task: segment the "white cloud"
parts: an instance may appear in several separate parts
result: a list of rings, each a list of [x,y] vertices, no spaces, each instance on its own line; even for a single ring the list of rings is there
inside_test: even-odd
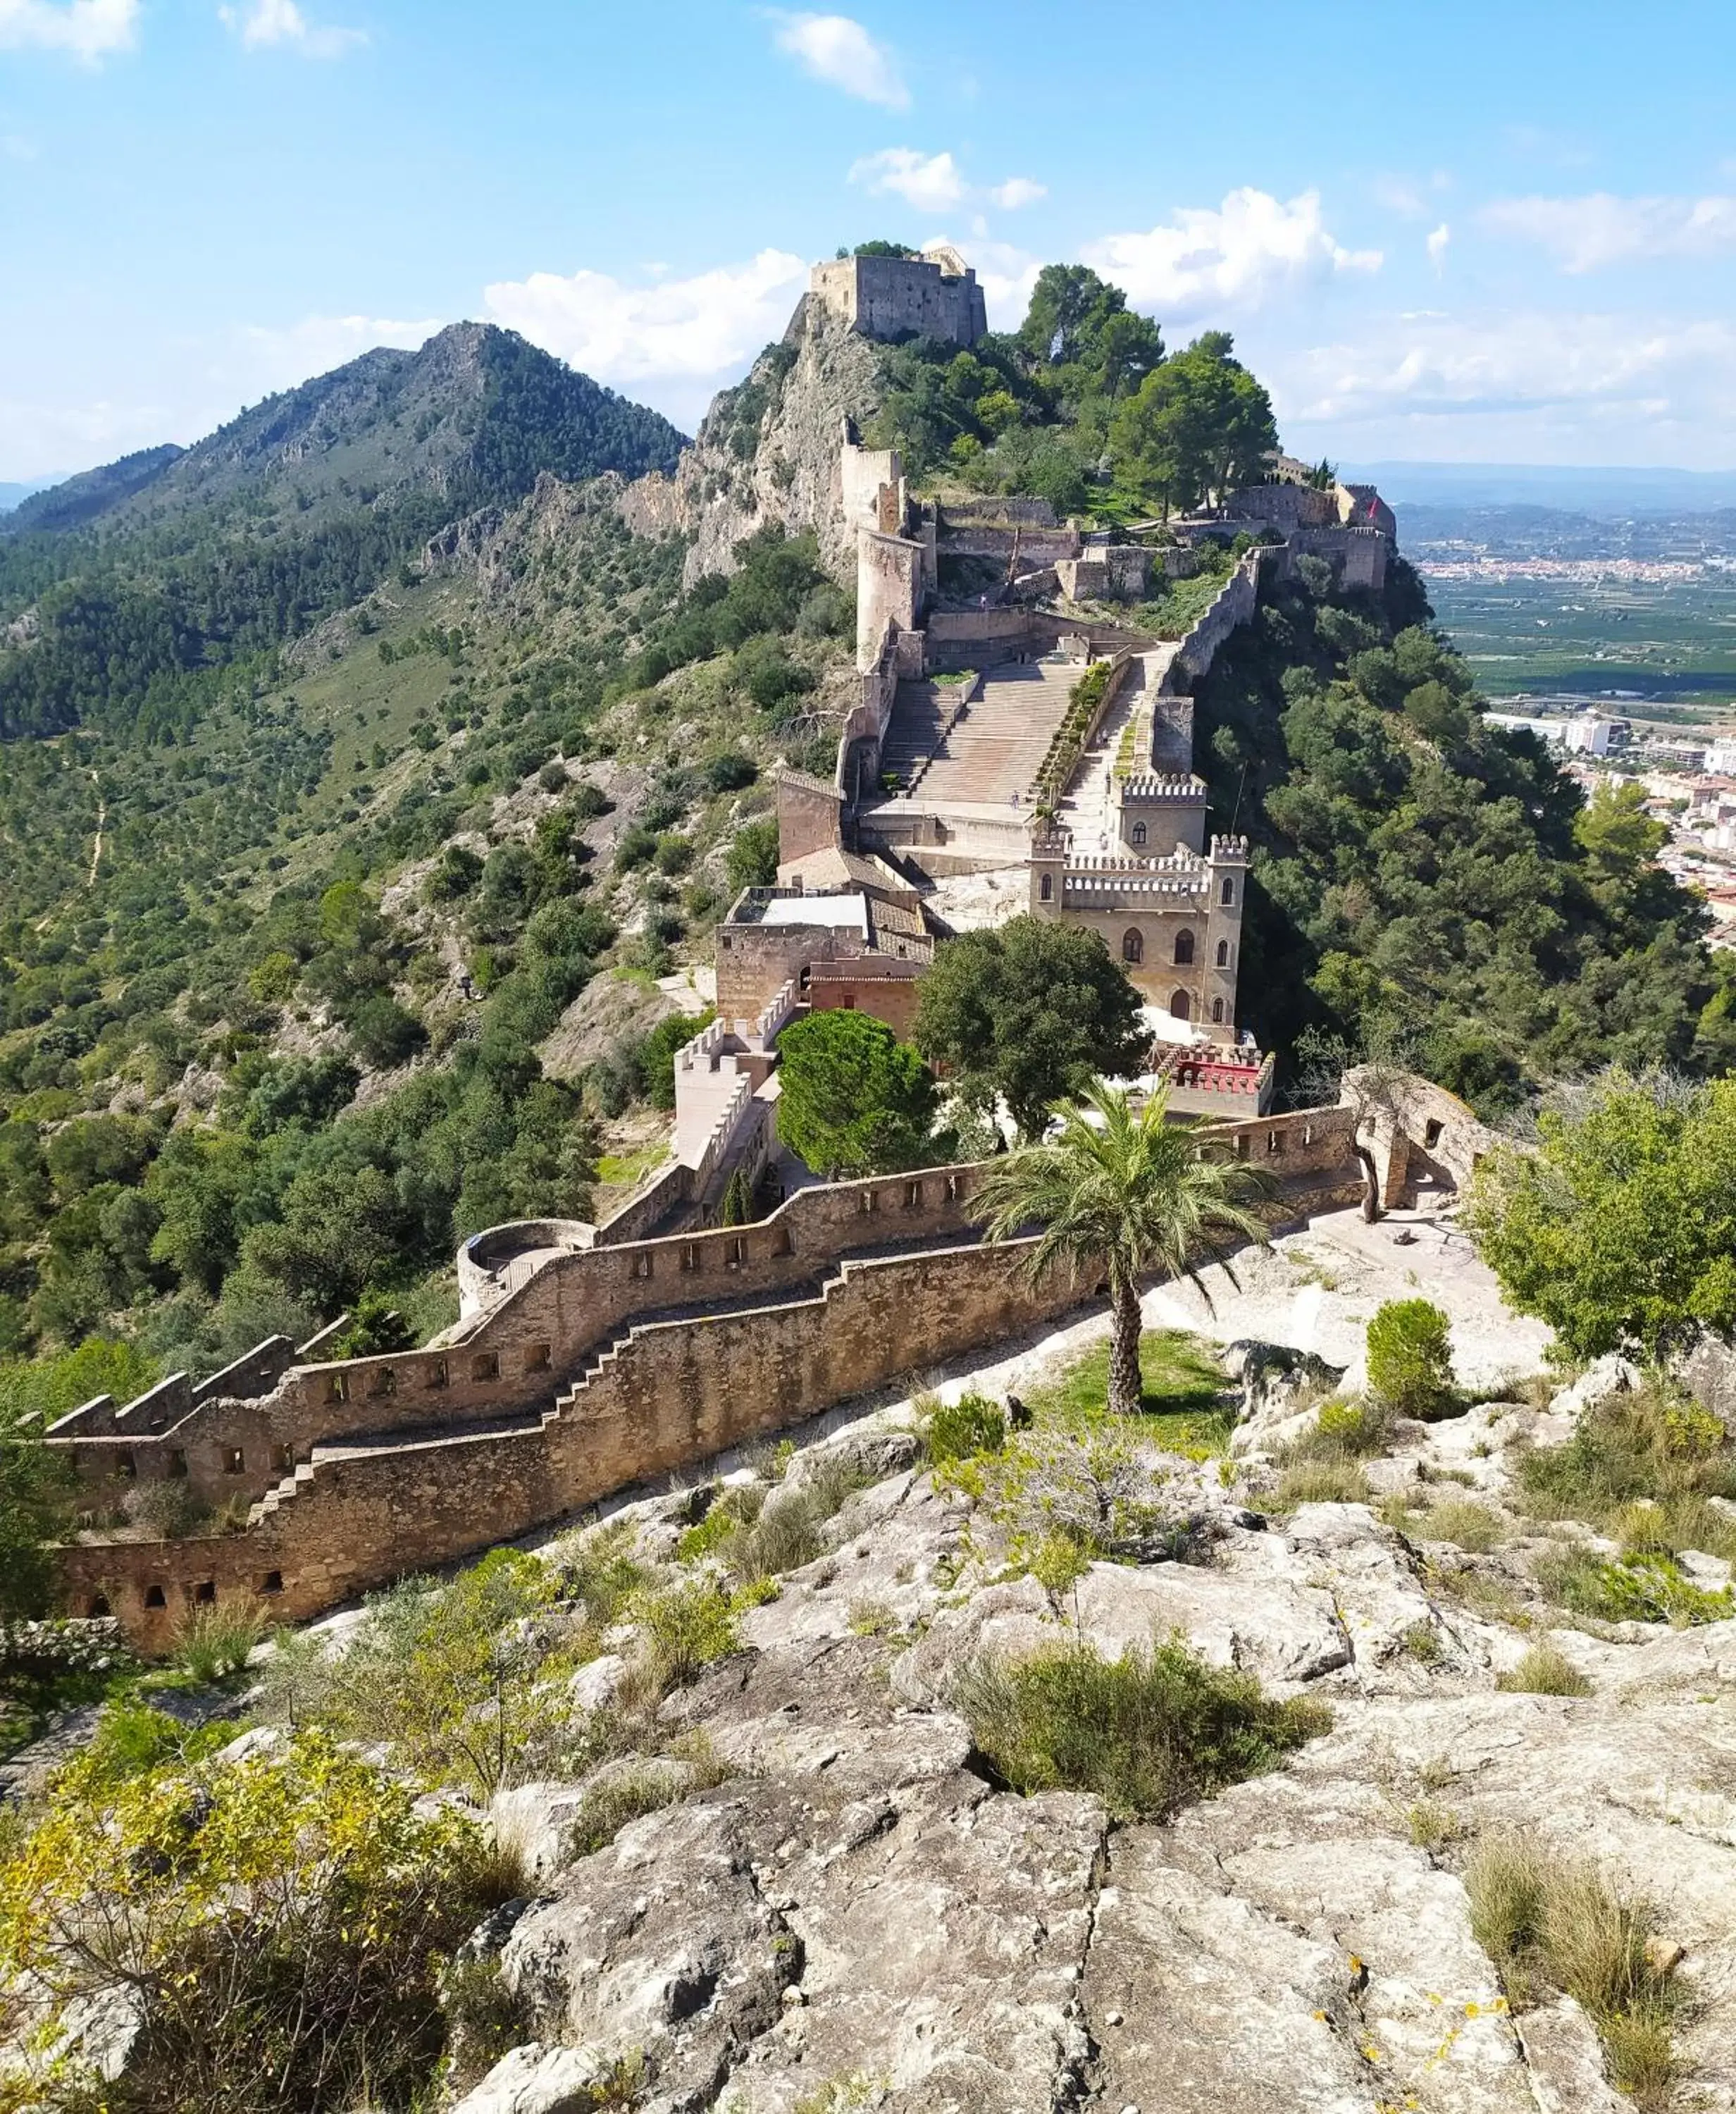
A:
[[[593,378],[647,398],[691,429],[711,393],[783,329],[795,297],[806,287],[807,263],[793,254],[768,249],[746,263],[642,286],[629,286],[605,273],[582,270],[567,277],[547,272],[487,286],[484,297],[488,314]]]
[[[938,213],[959,204],[966,194],[966,186],[952,153],[945,152],[926,157],[910,148],[891,148],[857,161],[848,172],[848,181],[865,186],[874,195],[897,194],[918,210]]]
[[[1564,272],[1578,275],[1637,258],[1674,255],[1702,256],[1736,247],[1736,196],[1711,195],[1695,199],[1662,196],[1624,196],[1597,193],[1573,197],[1531,196],[1494,202],[1482,211],[1482,222],[1492,231],[1535,244],[1551,253]]]
[[[0,0],[0,48],[64,51],[84,63],[94,64],[109,53],[130,48],[135,41],[141,0]]]
[[[1286,203],[1250,186],[1230,192],[1218,209],[1183,208],[1149,231],[1110,235],[1084,249],[1084,261],[1124,288],[1132,303],[1167,320],[1254,309],[1295,286],[1345,273],[1377,272],[1383,261],[1380,251],[1347,249],[1324,226],[1318,193],[1308,191]]]
[[[774,41],[779,49],[797,59],[809,74],[857,98],[894,111],[908,108],[911,98],[890,48],[877,42],[860,23],[849,16],[805,12],[793,14],[770,11],[775,26]]]
[[[1047,195],[1047,186],[1027,178],[1015,176],[989,190],[987,194],[990,201],[1003,210],[1016,210],[1039,201]]]
[[[898,195],[919,211],[940,213],[969,200],[987,203],[1003,210],[1015,210],[1046,197],[1047,187],[1027,177],[1014,176],[995,186],[982,187],[967,182],[953,155],[946,150],[927,156],[911,147],[893,147],[858,159],[847,172],[849,182],[864,186],[872,195]],[[984,225],[980,215],[975,223],[980,232]]]
[[[1443,222],[1432,230],[1427,238],[1426,247],[1429,260],[1438,275],[1443,268],[1446,252],[1451,239],[1450,225]]]
[[[285,48],[311,58],[333,58],[369,41],[364,30],[311,24],[295,0],[253,0],[244,10],[227,5],[218,7],[219,18],[239,36],[247,48]]]
[[[1488,460],[1683,463],[1706,468],[1736,460],[1736,327],[1719,319],[1661,320],[1653,313],[1528,311],[1473,313],[1428,312],[1369,318],[1354,339],[1254,359],[1271,386],[1287,437],[1297,426],[1345,452]]]

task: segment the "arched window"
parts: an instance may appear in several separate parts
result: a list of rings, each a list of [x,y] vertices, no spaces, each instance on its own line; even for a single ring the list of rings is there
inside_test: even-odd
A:
[[[1184,929],[1177,933],[1174,945],[1174,962],[1176,966],[1191,965],[1195,959],[1195,936],[1190,931]]]
[[[1045,873],[1040,876],[1039,890],[1039,899],[1044,902],[1052,901],[1053,894],[1053,877],[1050,874]]]
[[[1223,1000],[1220,997],[1213,1001],[1212,1017],[1214,1024],[1222,1024],[1225,1017]]]
[[[1132,965],[1138,965],[1143,962],[1143,938],[1137,928],[1130,928],[1124,935],[1122,945],[1123,962]]]
[[[1147,825],[1143,821],[1137,821],[1133,824],[1131,832],[1131,842],[1136,847],[1143,847],[1147,842]]]
[[[1221,903],[1225,905],[1232,905],[1235,899],[1233,879],[1226,876],[1222,884],[1221,895]]]
[[[1228,968],[1230,961],[1230,946],[1227,940],[1220,940],[1217,946],[1216,959],[1217,967],[1221,968]]]
[[[1171,1015],[1177,1020],[1186,1022],[1190,1018],[1191,1005],[1189,994],[1184,990],[1176,990],[1172,997],[1170,1008]]]

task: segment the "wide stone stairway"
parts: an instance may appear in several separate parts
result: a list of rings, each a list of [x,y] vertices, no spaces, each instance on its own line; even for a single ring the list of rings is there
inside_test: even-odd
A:
[[[961,707],[958,687],[913,681],[899,684],[883,753],[883,770],[897,775],[898,788],[927,803],[949,806],[1010,804],[1016,794],[1022,802],[1067,707],[1069,693],[1084,671],[1076,662],[1007,663],[984,675],[980,697]]]

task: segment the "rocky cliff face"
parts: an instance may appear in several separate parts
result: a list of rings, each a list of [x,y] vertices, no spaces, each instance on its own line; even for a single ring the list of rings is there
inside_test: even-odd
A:
[[[655,536],[678,531],[694,539],[687,561],[685,583],[731,569],[735,543],[774,522],[792,534],[812,528],[820,534],[823,561],[843,584],[854,585],[854,538],[840,533],[839,446],[843,419],[870,416],[881,401],[884,375],[880,350],[804,297],[783,339],[765,349],[742,385],[716,397],[693,444],[684,451],[673,478],[654,472],[628,487],[622,501],[622,515],[636,533]]]

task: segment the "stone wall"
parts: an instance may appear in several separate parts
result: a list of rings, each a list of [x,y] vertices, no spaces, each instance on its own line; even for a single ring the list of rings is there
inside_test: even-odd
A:
[[[902,1041],[911,1039],[920,1002],[922,968],[914,963],[862,960],[852,964],[840,963],[816,965],[810,972],[808,1000],[812,1010],[849,1009],[859,1011],[885,1023]]]
[[[857,588],[857,666],[864,670],[873,667],[880,657],[888,634],[915,632],[923,606],[924,551],[921,544],[904,537],[863,530],[859,533]]]
[[[1181,641],[1165,683],[1167,689],[1181,689],[1183,678],[1200,681],[1208,672],[1217,650],[1238,627],[1251,620],[1257,606],[1261,564],[1260,553],[1249,551],[1236,563],[1236,570],[1208,607]]]
[[[847,1263],[817,1296],[643,1327],[560,1411],[523,1428],[354,1453],[306,1467],[244,1535],[183,1542],[73,1545],[62,1553],[68,1604],[85,1610],[100,1598],[147,1649],[163,1645],[200,1599],[242,1599],[282,1619],[304,1619],[348,1596],[546,1525],[629,1484],[788,1425],[831,1403],[1063,1311],[1081,1292],[1064,1278],[1034,1288],[1026,1275],[1025,1245],[975,1246]],[[153,1586],[163,1604],[146,1604]]]
[[[191,1605],[235,1599],[299,1620],[407,1571],[441,1564],[549,1523],[635,1480],[704,1459],[722,1448],[1057,1314],[1090,1288],[1057,1279],[1034,1286],[1024,1269],[1029,1244],[978,1245],[969,1217],[980,1167],[963,1166],[802,1191],[762,1224],[569,1253],[550,1263],[457,1343],[436,1350],[296,1370],[264,1400],[208,1402],[161,1438],[134,1443],[134,1473],[161,1471],[137,1458],[154,1446],[230,1495],[254,1485],[261,1447],[274,1483],[243,1533],[171,1542],[85,1542],[62,1552],[66,1598],[78,1613],[105,1603],[147,1648],[166,1644]],[[1211,1133],[1232,1155],[1274,1178],[1268,1217],[1280,1224],[1361,1194],[1355,1106],[1213,1125]],[[70,1451],[99,1480],[117,1451],[113,1439],[71,1442]],[[223,1449],[241,1453],[244,1466],[225,1469]]]

